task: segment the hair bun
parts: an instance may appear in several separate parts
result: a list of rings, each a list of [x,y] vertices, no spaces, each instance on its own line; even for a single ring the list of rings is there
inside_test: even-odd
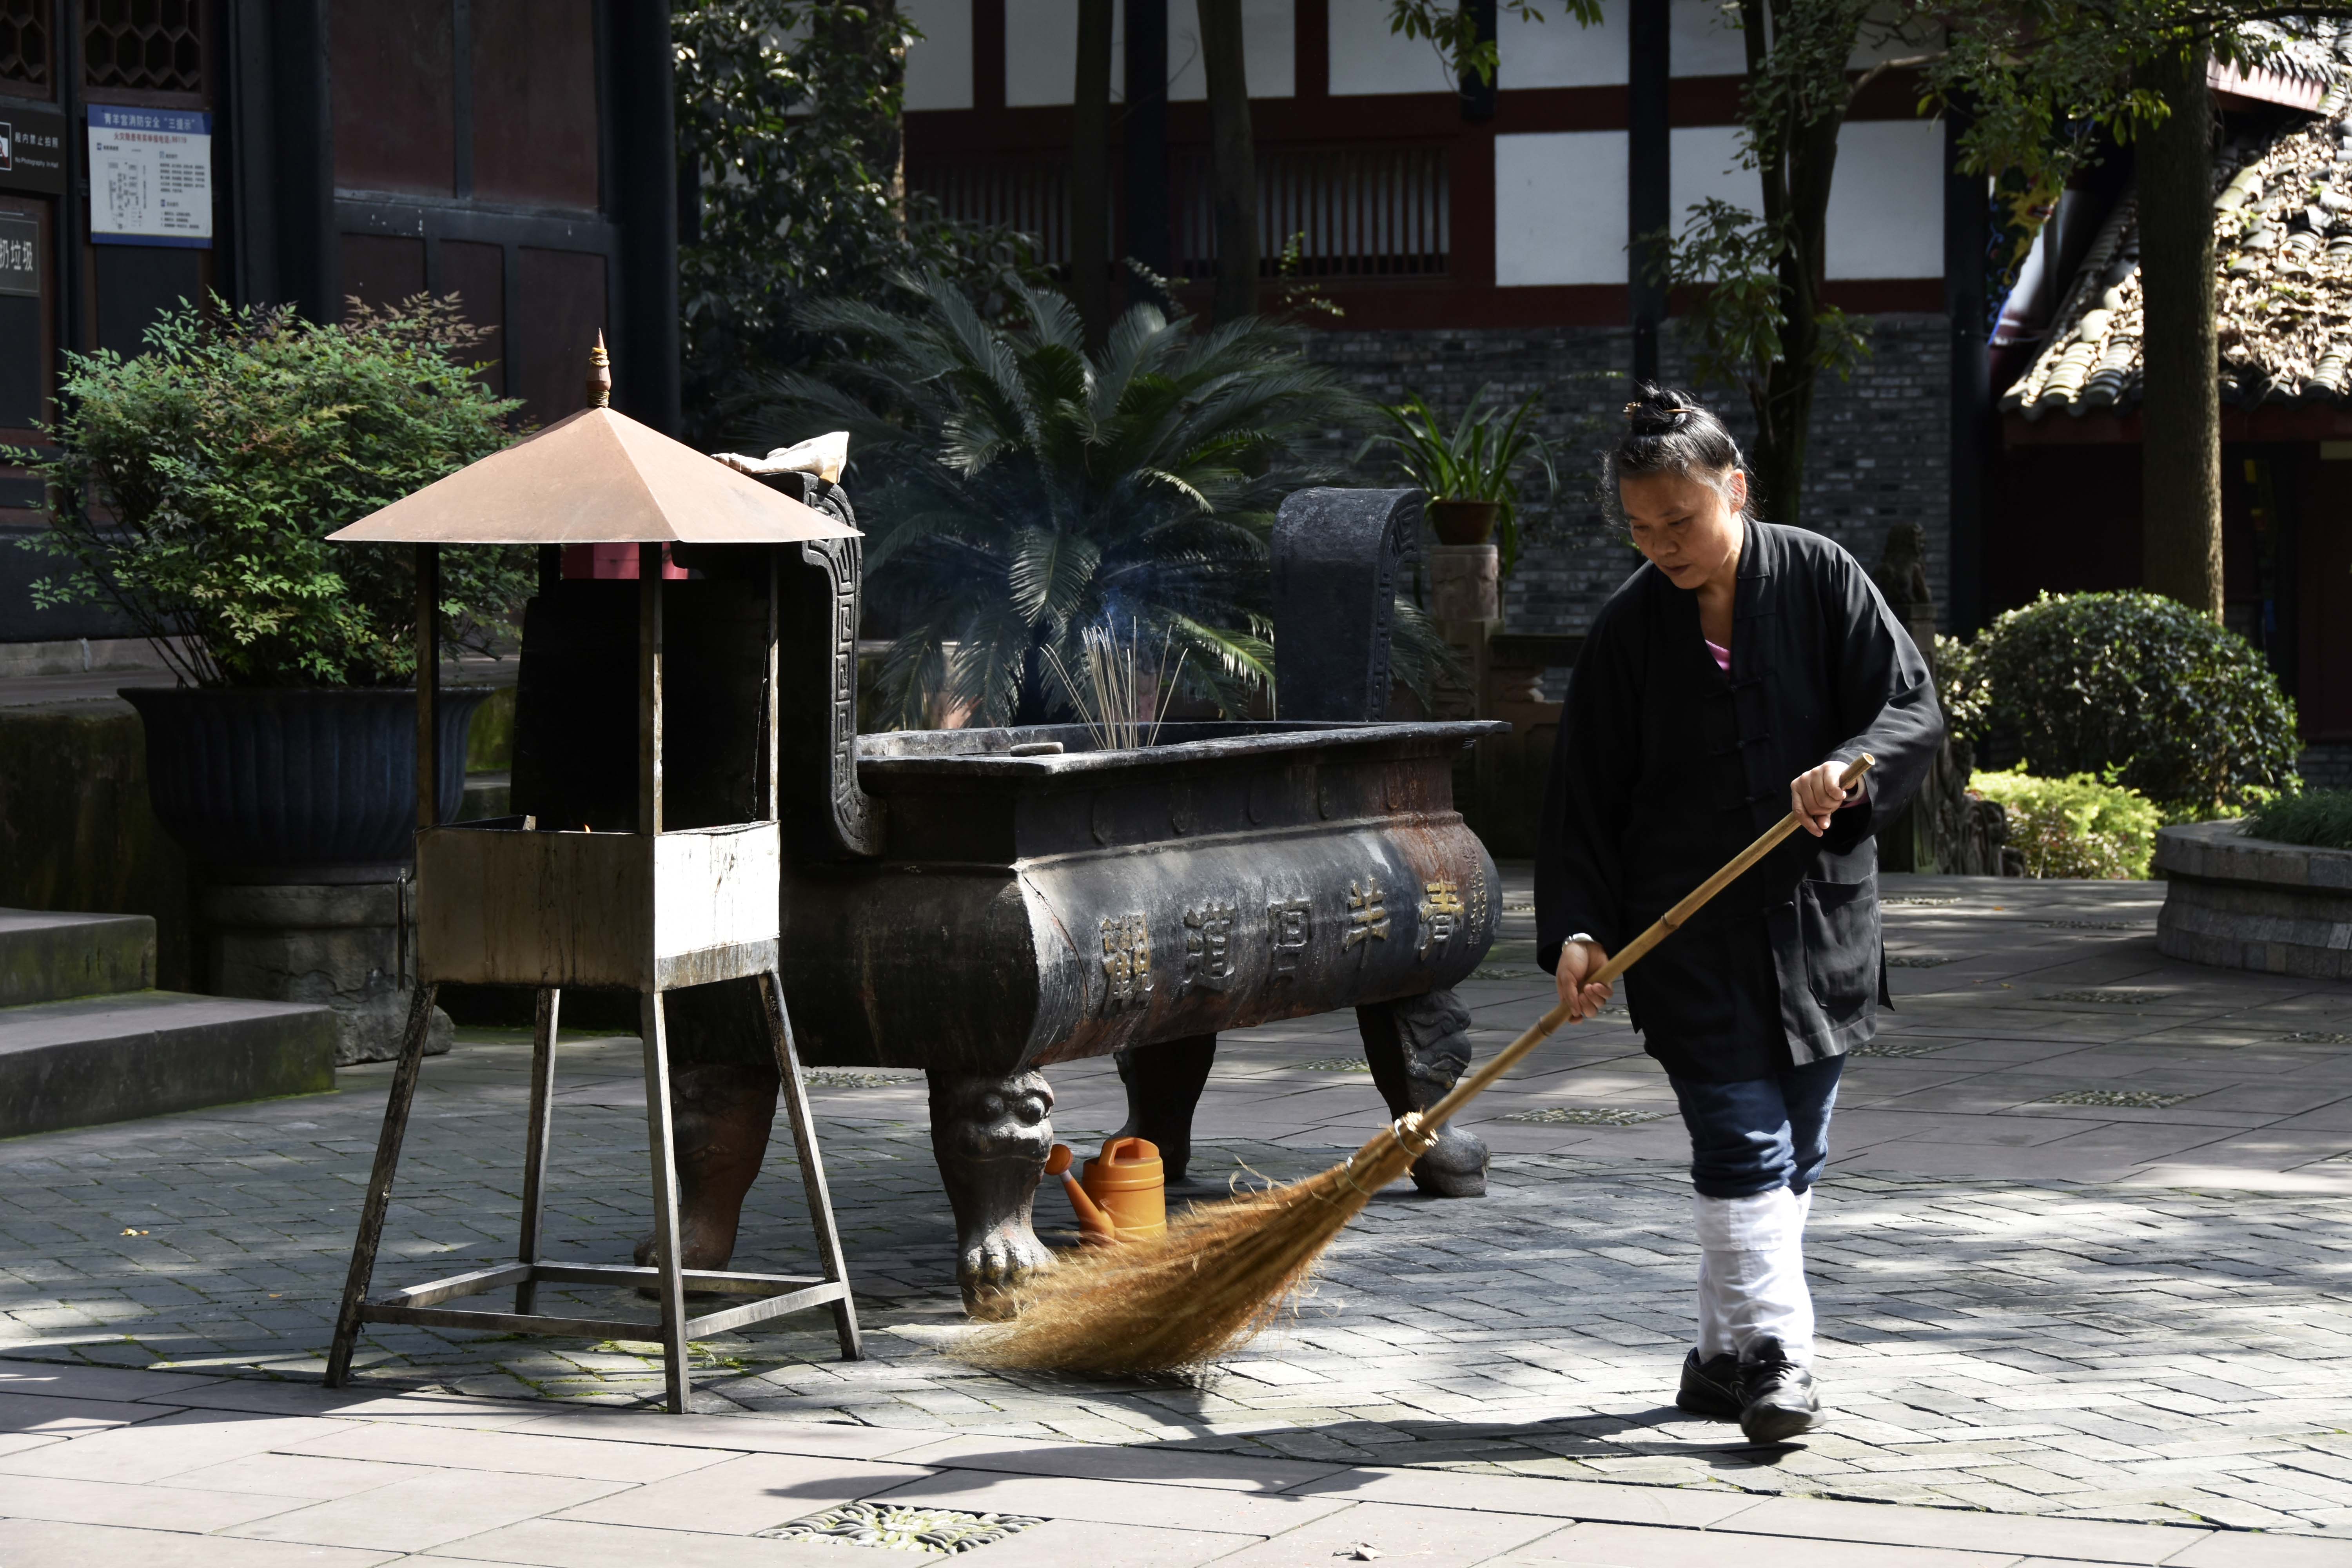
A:
[[[1685,401],[1679,393],[1645,386],[1638,389],[1638,396],[1625,404],[1623,411],[1632,433],[1638,436],[1671,434],[1683,428],[1699,411],[1695,405]]]

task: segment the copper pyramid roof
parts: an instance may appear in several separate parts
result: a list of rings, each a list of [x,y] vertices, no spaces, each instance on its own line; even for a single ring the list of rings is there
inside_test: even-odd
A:
[[[559,421],[513,447],[487,457],[330,535],[333,541],[496,544],[553,544],[614,542],[772,543],[858,536],[856,531],[608,407],[590,407]]]

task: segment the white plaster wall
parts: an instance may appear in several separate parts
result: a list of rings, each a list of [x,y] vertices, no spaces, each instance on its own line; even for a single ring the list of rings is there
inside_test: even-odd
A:
[[[1076,46],[1076,0],[1006,0],[1006,98],[1009,106],[1064,105],[1073,101]],[[1250,94],[1252,98],[1286,98],[1296,94],[1296,0],[1244,0],[1244,58]],[[1197,8],[1192,0],[1170,0],[1168,11],[1170,94],[1172,100],[1203,100],[1207,94],[1198,37]],[[1124,100],[1124,5],[1114,5],[1111,84],[1113,100]]]
[[[1943,276],[1943,226],[1944,126],[1939,120],[1847,122],[1842,130],[1828,215],[1826,273],[1830,279],[1921,279]]]
[[[1426,40],[1405,40],[1390,33],[1388,0],[1328,0],[1329,91],[1335,96],[1455,91],[1456,86],[1437,53]]]
[[[1738,166],[1738,128],[1726,126],[1675,127],[1670,131],[1669,209],[1671,228],[1679,236],[1685,228],[1693,205],[1710,197],[1718,198],[1754,213],[1759,208],[1761,199],[1758,174]]]
[[[974,100],[972,0],[900,0],[899,11],[921,31],[923,37],[909,47],[906,61],[905,106],[908,110],[971,109]]]
[[[1671,71],[1676,77],[1745,75],[1747,68],[1744,34],[1737,23],[1736,13],[1726,13],[1720,0],[1671,0]],[[1879,25],[1866,24],[1851,64],[1858,69],[1881,61],[1925,52],[1933,47],[1929,34],[1906,38]]]
[[[1506,11],[1499,16],[1496,33],[1500,89],[1618,85],[1628,80],[1627,0],[1602,0],[1602,22],[1591,27],[1581,26],[1558,5],[1538,5],[1546,20],[1531,24]]]
[[[1670,39],[1670,69],[1676,77],[1744,75],[1747,69],[1744,35],[1734,19],[1724,12],[1719,0],[1671,0]]]
[[[1622,284],[1626,278],[1627,150],[1624,132],[1608,131],[1501,135],[1496,138],[1496,247],[1497,285],[1505,287],[1577,284]]]
[[[1296,93],[1296,23],[1294,0],[1243,0],[1245,72],[1250,98],[1289,98]],[[1192,0],[1171,0],[1168,5],[1170,97],[1176,100],[1206,99],[1205,73],[1202,62],[1197,6]]]
[[[1076,0],[1005,0],[1005,98],[1009,106],[1056,105],[1072,103],[1076,54]],[[1117,96],[1122,51],[1115,46],[1112,52],[1114,92]],[[1114,6],[1115,19],[1125,7]]]

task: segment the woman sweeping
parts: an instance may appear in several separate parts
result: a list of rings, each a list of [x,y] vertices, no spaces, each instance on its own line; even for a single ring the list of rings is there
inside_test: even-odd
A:
[[[1580,1017],[1596,1011],[1611,991],[1584,978],[1763,829],[1793,808],[1808,831],[1786,840],[1624,976],[1632,1021],[1668,1075],[1692,1142],[1695,1227],[1700,1249],[1696,1344],[1685,1362],[1676,1403],[1692,1413],[1739,1421],[1749,1441],[1776,1443],[1811,1427],[1821,1409],[1812,1376],[1813,1320],[1801,1245],[1812,1188],[1827,1160],[1829,1126],[1844,1054],[1873,1038],[1885,990],[1873,833],[1916,789],[1944,734],[1928,668],[1853,557],[1824,537],[1753,518],[1739,450],[1720,422],[1685,394],[1643,386],[1603,472],[1643,564],[1609,600],[1591,628],[1565,703],[1536,870],[1539,962],[1555,973],[1560,999]],[[1843,764],[1867,752],[1877,765],[1850,798],[1837,782]]]

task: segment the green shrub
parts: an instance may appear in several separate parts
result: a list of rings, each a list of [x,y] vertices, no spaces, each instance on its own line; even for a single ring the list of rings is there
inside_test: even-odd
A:
[[[2001,616],[1969,650],[1974,664],[1957,667],[1970,682],[1981,678],[1988,706],[1967,738],[1981,741],[1988,731],[2014,737],[2026,767],[2038,776],[2107,776],[2158,805],[2171,819],[2230,814],[2291,784],[2299,747],[2294,711],[2258,650],[2236,635],[2174,600],[2143,591],[2051,596]]]
[[[55,526],[25,542],[68,563],[65,573],[34,584],[35,603],[112,605],[163,650],[185,680],[202,686],[402,685],[414,678],[414,565],[408,546],[329,544],[326,535],[511,442],[509,416],[520,405],[491,395],[461,355],[483,335],[462,321],[454,300],[418,297],[387,311],[359,310],[340,325],[311,325],[282,309],[185,306],[162,318],[146,334],[147,352],[129,360],[110,352],[68,356],[52,460],[15,453],[49,484]],[[478,648],[495,637],[530,587],[529,551],[468,547],[443,554],[443,610],[454,641]]]
[[[2006,772],[1973,773],[1970,791],[2002,805],[2008,816],[2010,845],[2022,850],[2029,877],[2138,880],[2148,875],[2156,831],[2163,819],[2156,806],[2132,789],[2106,784],[2085,773],[2061,779],[2031,776],[2021,767]]]
[[[2268,803],[2248,819],[2244,831],[2249,837],[2283,843],[2352,850],[2352,790],[2288,793]]]

